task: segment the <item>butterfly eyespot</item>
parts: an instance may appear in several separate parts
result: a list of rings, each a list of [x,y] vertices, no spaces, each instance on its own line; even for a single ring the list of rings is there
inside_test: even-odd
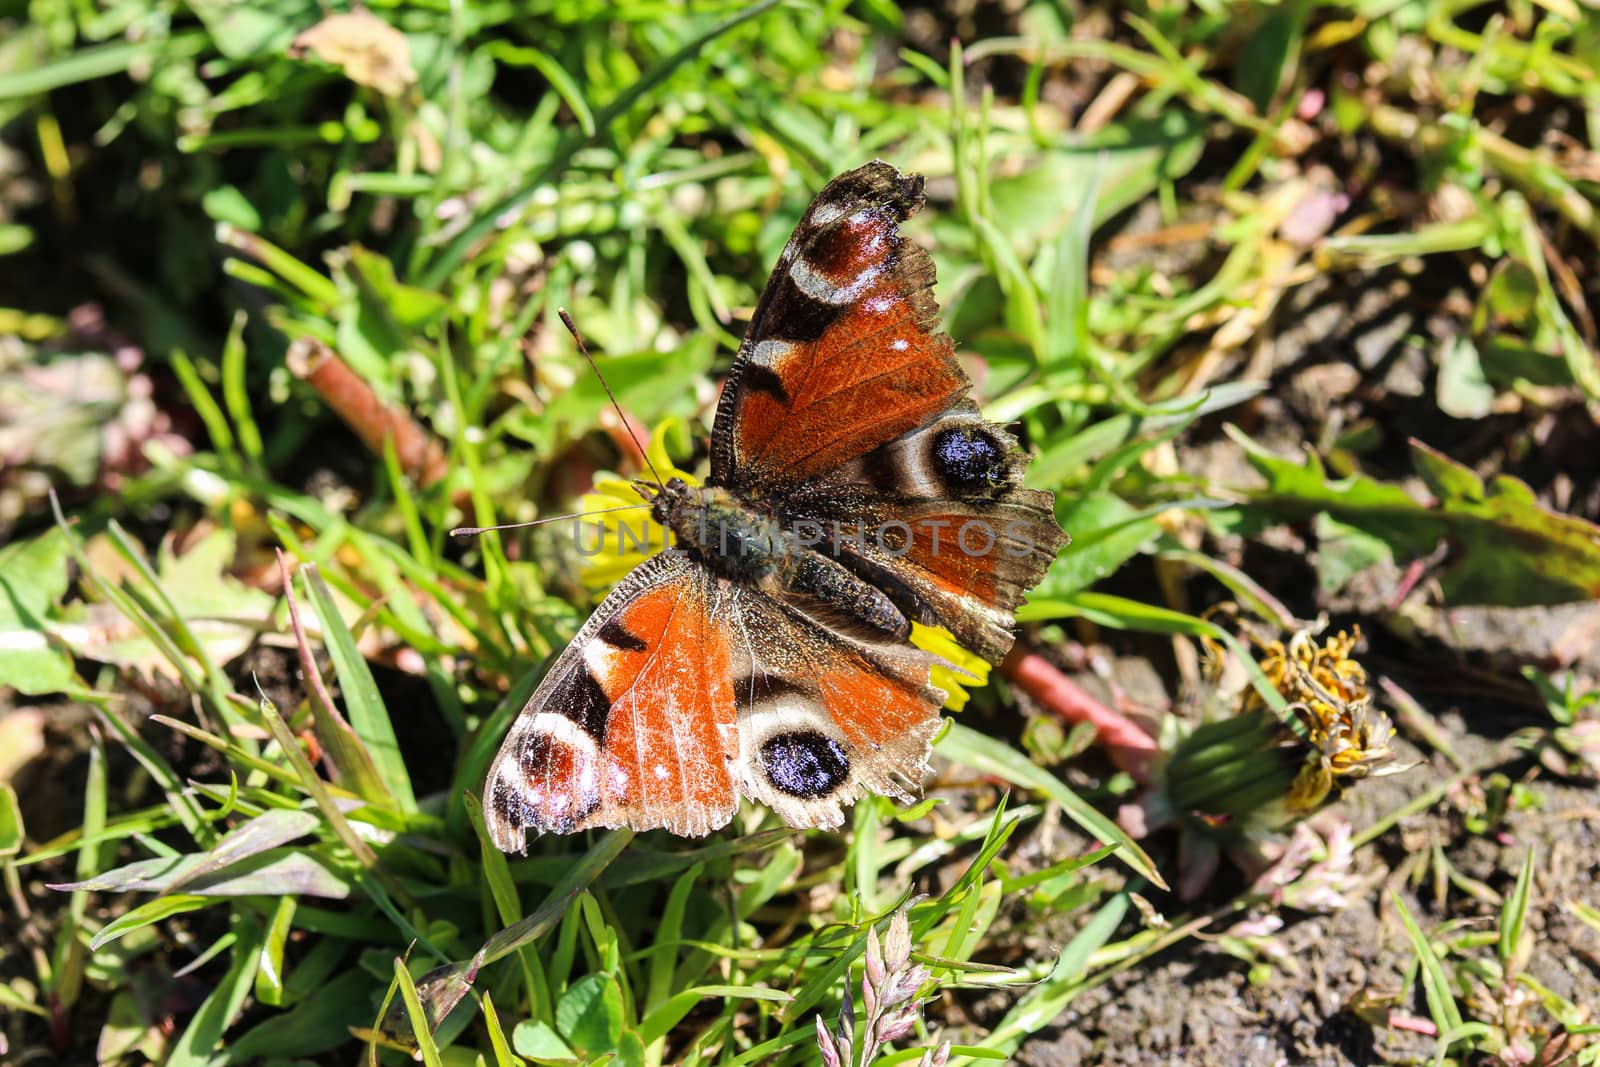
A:
[[[968,425],[943,428],[935,435],[931,448],[931,461],[936,472],[952,489],[962,493],[973,493],[991,490],[1005,483],[1007,471],[1006,451],[1001,443],[979,428]]]
[[[850,773],[850,760],[837,741],[817,731],[803,730],[772,736],[761,745],[760,756],[762,767],[770,783],[781,792],[800,799],[815,799],[829,795],[842,785]]]
[[[503,822],[513,826],[524,826],[533,821],[533,813],[522,792],[503,780],[499,780],[494,783],[491,795],[490,806]]]
[[[497,782],[495,799],[503,811],[515,811],[521,816],[516,822],[536,826],[545,832],[568,833],[599,808],[601,801],[597,770],[597,752],[593,739],[573,727],[569,720],[552,717],[539,724],[547,729],[530,731],[518,753],[517,765],[523,776],[523,782]],[[570,791],[552,791],[548,785],[558,781],[570,783]]]

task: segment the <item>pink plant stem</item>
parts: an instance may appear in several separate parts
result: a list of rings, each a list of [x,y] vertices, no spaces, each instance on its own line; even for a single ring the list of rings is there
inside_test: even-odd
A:
[[[1019,643],[1013,647],[999,668],[1002,674],[1035,700],[1070,723],[1088,722],[1096,729],[1099,741],[1115,765],[1143,784],[1147,782],[1151,762],[1157,750],[1157,742],[1131,719],[1096,699],[1042,656],[1027,649]]]
[[[422,488],[427,488],[445,477],[450,468],[442,444],[404,409],[387,405],[368,382],[363,379],[330,348],[318,342],[303,342],[291,347],[287,361],[292,373],[309,384],[375,455],[383,456],[386,439],[392,439],[400,468]]]
[[[1387,1023],[1391,1028],[1413,1032],[1427,1036],[1438,1036],[1438,1028],[1431,1020],[1398,1012],[1391,1011],[1388,1016]]]

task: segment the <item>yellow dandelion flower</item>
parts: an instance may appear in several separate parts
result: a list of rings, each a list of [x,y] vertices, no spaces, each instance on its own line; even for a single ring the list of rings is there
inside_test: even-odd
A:
[[[1386,715],[1372,707],[1370,689],[1364,668],[1352,658],[1361,637],[1358,627],[1349,632],[1341,631],[1318,644],[1309,630],[1296,633],[1285,648],[1277,641],[1268,647],[1262,666],[1306,728],[1321,772],[1313,777],[1318,781],[1326,777],[1330,788],[1335,779],[1364,777],[1393,761],[1389,743],[1395,733]]]
[[[599,474],[590,491],[581,497],[578,508],[588,516],[580,520],[577,541],[583,559],[579,576],[582,584],[599,598],[617,585],[628,573],[673,542],[672,535],[653,518],[647,503],[630,480],[614,474]],[[681,420],[669,417],[654,429],[645,453],[662,480],[678,478],[690,484],[699,484],[697,477],[674,466],[665,444],[669,434],[680,432]]]
[[[1244,690],[1234,715],[1198,726],[1178,742],[1166,770],[1166,794],[1178,811],[1223,812],[1250,825],[1273,826],[1284,816],[1299,818],[1317,809],[1346,781],[1397,771],[1389,744],[1394,732],[1386,716],[1374,708],[1366,671],[1353,657],[1362,635],[1358,628],[1317,640],[1314,630],[1300,630],[1287,639],[1261,643],[1259,661],[1263,673],[1285,701],[1296,729],[1291,735],[1282,719],[1253,688]]]
[[[958,643],[950,632],[942,627],[930,627],[913,622],[910,640],[913,645],[940,657],[945,663],[933,666],[931,683],[946,692],[945,708],[951,711],[961,711],[970,700],[970,690],[981,688],[987,684],[992,666],[984,659],[970,652]]]

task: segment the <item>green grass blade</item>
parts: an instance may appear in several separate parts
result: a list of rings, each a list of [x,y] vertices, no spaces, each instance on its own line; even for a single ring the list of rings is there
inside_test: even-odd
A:
[[[1518,959],[1523,937],[1525,932],[1532,889],[1533,873],[1535,865],[1535,846],[1530,843],[1512,891],[1506,898],[1500,916],[1497,947],[1499,957],[1509,979]]]
[[[477,218],[459,233],[430,264],[418,283],[424,288],[438,288],[466,257],[470,249],[500,225],[504,216],[521,210],[539,187],[548,183],[566,167],[577,152],[590,138],[580,130],[565,134],[543,165],[522,187],[479,212]],[[603,131],[679,68],[696,57],[708,44],[746,22],[764,15],[778,5],[781,0],[760,0],[692,38],[679,49],[652,66],[625,90],[604,107],[593,123],[596,134]]]
[[[1127,893],[1120,893],[1103,905],[1072,939],[1061,953],[1047,978],[1025,994],[992,1031],[984,1043],[988,1049],[1008,1055],[1014,1052],[1027,1036],[1051,1025],[1078,993],[1093,953],[1105,944],[1121,923],[1132,903]],[[952,1058],[951,1064],[963,1062]]]
[[[955,762],[986,774],[993,774],[1018,786],[1038,791],[1060,805],[1065,813],[1084,830],[1103,843],[1114,847],[1118,858],[1135,872],[1164,888],[1166,884],[1148,854],[1119,827],[1055,777],[1015,750],[960,723],[954,723],[938,746],[939,753]]]
[[[23,818],[15,789],[7,782],[0,782],[0,859],[8,860],[17,855],[21,848],[25,835]]]
[[[132,66],[159,57],[171,61],[201,53],[208,45],[207,34],[195,32],[134,42],[118,42],[82,48],[57,60],[32,68],[0,75],[0,100],[39,95],[58,88],[125,72]]]
[[[214,1051],[226,1031],[237,1018],[253,985],[261,947],[260,929],[254,917],[236,911],[231,929],[234,940],[230,967],[173,1044],[165,1062],[167,1067],[207,1067],[212,1062]]]
[[[331,592],[313,563],[303,567],[307,595],[320,623],[325,644],[338,676],[350,725],[360,739],[388,793],[405,812],[416,812],[417,806],[409,775],[404,763],[389,715],[370,669],[357,647],[353,636],[340,615]]]
[[[419,997],[417,989],[404,959],[398,956],[393,959],[394,974],[410,1026],[410,1035],[417,1045],[417,1056],[428,1067],[444,1067],[440,1051],[433,1037],[433,1028]]]
[[[285,950],[291,932],[298,901],[297,896],[285,895],[279,898],[264,937],[254,987],[255,999],[261,1003],[276,1007],[284,1004]]]
[[[1443,1039],[1443,1035],[1458,1030],[1463,1024],[1463,1018],[1452,993],[1448,976],[1431,943],[1397,893],[1390,889],[1390,898],[1403,923],[1419,962],[1421,978],[1430,1015]]]
[[[122,914],[99,930],[89,942],[90,949],[96,951],[126,935],[176,915],[184,914],[220,904],[217,898],[197,895],[182,894],[159,897],[141,904]]]

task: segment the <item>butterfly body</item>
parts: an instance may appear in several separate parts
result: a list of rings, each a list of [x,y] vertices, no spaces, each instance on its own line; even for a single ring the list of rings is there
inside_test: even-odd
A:
[[[922,203],[921,180],[874,162],[837,178],[818,195],[780,257],[726,382],[713,429],[710,476],[705,485],[636,483],[677,543],[637,568],[599,607],[545,677],[514,725],[489,773],[484,817],[493,841],[508,852],[523,849],[528,829],[564,833],[591,826],[661,827],[693,837],[729,822],[741,794],[775,809],[791,826],[838,826],[845,807],[867,791],[906,800],[919,788],[945,694],[929,681],[938,658],[908,643],[913,623],[947,628],[963,646],[996,663],[1012,643],[1013,610],[1067,540],[1054,521],[1051,496],[1020,484],[1026,457],[1009,433],[981,417],[948,337],[938,332],[931,259],[898,228]]]
[[[741,583],[777,598],[811,603],[814,611],[870,629],[882,636],[904,640],[910,633],[910,622],[887,594],[837,561],[837,546],[819,524],[802,519],[786,526],[781,517],[743,500],[732,490],[714,486],[696,487],[674,478],[658,489],[647,482],[639,486],[645,496],[654,493],[653,514],[658,523],[675,533],[680,549],[690,552],[713,574],[728,581]]]

